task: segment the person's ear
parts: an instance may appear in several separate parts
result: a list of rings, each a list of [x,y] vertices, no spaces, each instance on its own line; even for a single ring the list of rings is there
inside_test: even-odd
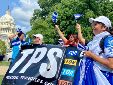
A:
[[[108,28],[109,27],[104,26],[106,27],[104,27],[107,32]]]
[[[102,30],[105,31],[107,30],[107,27],[106,26],[102,26]]]

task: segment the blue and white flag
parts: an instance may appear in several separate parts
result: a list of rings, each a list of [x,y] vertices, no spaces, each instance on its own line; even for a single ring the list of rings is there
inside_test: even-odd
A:
[[[32,41],[31,38],[28,38],[28,41],[29,45],[30,45]]]
[[[93,68],[94,64],[92,59],[88,58],[84,59],[80,62],[79,70],[78,68],[78,73],[75,78],[74,83],[74,85],[98,85],[97,82],[95,73]],[[99,85],[100,85],[100,84],[99,83]]]
[[[53,23],[57,23],[58,13],[56,12],[55,11],[52,15],[52,19]]]
[[[25,40],[27,43],[27,45],[30,45],[32,41],[30,37],[29,39],[29,36],[25,34]]]
[[[22,33],[23,33],[21,29],[19,28],[18,27],[17,32]]]
[[[89,47],[87,46],[85,46],[79,43],[77,46],[78,49],[82,51],[88,51],[89,49]]]
[[[64,43],[62,39],[59,39],[58,42],[60,45],[64,45]]]
[[[75,20],[79,19],[82,15],[83,17],[83,14],[74,14],[74,16]]]

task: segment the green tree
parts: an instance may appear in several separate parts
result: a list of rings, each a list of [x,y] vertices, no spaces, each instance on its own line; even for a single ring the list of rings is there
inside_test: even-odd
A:
[[[0,40],[0,55],[4,55],[6,52],[6,47],[5,42]]]
[[[55,33],[54,29],[50,29],[53,27],[50,27],[48,23],[43,19],[36,19],[32,25],[32,30],[29,32],[28,33],[31,38],[32,38],[32,35],[35,34],[39,33],[43,34],[44,38],[44,43],[49,43],[54,42],[54,35],[55,37],[54,33],[55,35],[54,31]]]
[[[89,21],[88,21],[90,17],[94,17],[94,18],[98,16],[103,15],[108,16],[113,22],[113,2],[111,2],[108,0],[39,0],[38,2],[40,6],[41,9],[34,10],[34,14],[31,20],[32,30],[27,34],[40,33],[41,33],[45,35],[45,42],[48,43],[54,43],[59,38],[57,33],[55,32],[54,27],[51,20],[51,16],[54,11],[58,12],[58,23],[62,31],[67,35],[70,33],[76,33],[75,26],[76,22],[73,15],[77,13],[83,14],[83,17],[77,22],[80,23],[82,26],[83,35],[86,39],[90,40],[92,37],[93,36],[91,30],[92,32],[91,27]]]

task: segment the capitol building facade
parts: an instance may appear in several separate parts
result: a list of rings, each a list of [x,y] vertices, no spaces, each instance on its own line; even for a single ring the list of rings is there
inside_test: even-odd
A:
[[[0,39],[4,41],[5,41],[7,47],[9,48],[10,46],[9,45],[9,41],[8,36],[12,34],[15,34],[16,30],[15,23],[13,18],[10,13],[9,8],[6,12],[6,14],[0,17]]]

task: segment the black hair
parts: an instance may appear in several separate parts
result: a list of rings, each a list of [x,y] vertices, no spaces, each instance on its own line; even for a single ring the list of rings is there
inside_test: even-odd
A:
[[[109,27],[105,26],[106,25],[100,22],[106,29],[106,31],[108,31],[112,36],[113,34],[113,27]]]
[[[106,27],[104,23],[98,21],[94,21],[92,22],[97,22],[93,24],[96,25],[97,23],[102,25],[104,28]]]
[[[21,32],[19,34],[18,32],[18,37],[19,37],[23,34],[25,33]]]
[[[113,27],[109,27],[108,29],[107,27],[107,31],[112,35],[113,35]]]

